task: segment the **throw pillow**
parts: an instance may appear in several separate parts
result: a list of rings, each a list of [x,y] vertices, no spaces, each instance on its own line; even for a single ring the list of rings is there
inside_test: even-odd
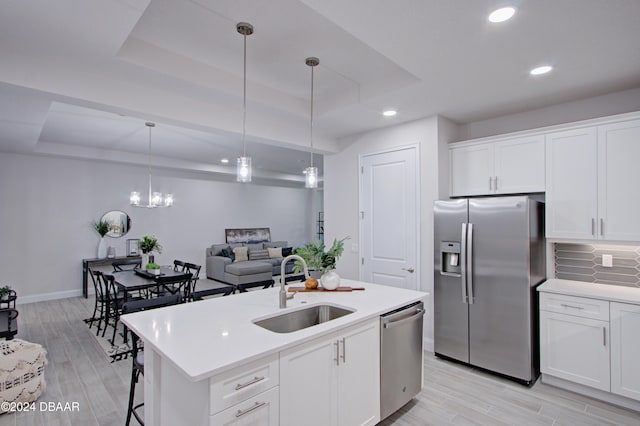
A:
[[[249,260],[248,257],[248,247],[237,247],[233,249],[233,252],[235,256],[235,258],[234,262],[245,261]]]
[[[232,248],[229,246],[228,246],[222,250],[222,256],[230,258],[232,261],[232,263],[235,259],[235,255]]]
[[[282,250],[282,256],[285,257],[291,255],[293,252],[293,248],[291,247],[283,247]]]
[[[267,248],[269,258],[279,258],[283,257],[282,254],[282,248],[278,247],[276,248]]]
[[[268,259],[269,255],[267,249],[261,249],[257,250],[253,249],[255,250],[249,250],[249,259],[252,260],[259,260]]]

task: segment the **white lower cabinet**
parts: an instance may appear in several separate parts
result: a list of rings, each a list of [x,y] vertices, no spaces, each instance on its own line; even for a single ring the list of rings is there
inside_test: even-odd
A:
[[[540,357],[542,373],[549,374],[553,376],[609,392],[610,387],[608,334],[609,323],[608,322],[553,312],[541,311],[540,315],[541,353]]]
[[[280,424],[285,425],[297,426],[360,425],[375,425],[379,420],[379,390],[380,386],[379,379],[380,360],[379,355],[379,320],[376,318],[365,323],[344,329],[339,332],[291,348],[280,353]]]
[[[275,426],[279,425],[279,391],[278,386],[246,400],[211,417],[210,418],[210,426],[223,426],[230,425],[239,426],[243,425],[260,426]]]
[[[640,360],[640,306],[630,304],[611,302],[611,392],[640,401],[640,368],[638,364]]]

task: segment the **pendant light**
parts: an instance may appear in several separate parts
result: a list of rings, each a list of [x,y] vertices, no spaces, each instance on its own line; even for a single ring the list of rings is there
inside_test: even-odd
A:
[[[252,35],[254,30],[251,24],[244,22],[239,22],[236,27],[238,33],[244,36],[244,58],[243,81],[243,113],[242,134],[243,152],[242,156],[237,159],[237,182],[246,183],[251,182],[252,175],[251,158],[246,155],[246,86],[247,76],[246,78],[247,50],[246,44],[247,36]]]
[[[318,180],[318,176],[317,167],[314,167],[313,162],[313,157],[314,153],[313,148],[313,110],[314,88],[314,67],[319,65],[319,59],[316,57],[307,57],[305,62],[311,69],[311,86],[310,109],[310,166],[304,170],[305,178],[305,188],[317,188]]]
[[[146,122],[145,125],[149,130],[148,166],[148,200],[146,205],[140,205],[141,197],[140,192],[134,191],[130,193],[130,204],[135,207],[153,208],[162,207],[171,207],[173,204],[173,194],[168,194],[164,195],[159,192],[152,192],[151,177],[152,176],[151,169],[151,136],[152,128],[155,127],[155,123],[151,122]]]

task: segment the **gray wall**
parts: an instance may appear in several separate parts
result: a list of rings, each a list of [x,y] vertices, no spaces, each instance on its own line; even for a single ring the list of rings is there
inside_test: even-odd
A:
[[[81,289],[81,259],[95,257],[100,236],[91,228],[92,221],[98,220],[104,212],[115,209],[127,212],[132,218],[132,231],[121,239],[106,238],[119,256],[125,253],[125,239],[155,234],[165,248],[158,258],[161,264],[168,264],[177,258],[203,264],[205,247],[224,241],[224,229],[238,227],[270,227],[273,240],[287,240],[293,245],[305,244],[314,233],[314,223],[310,220],[322,203],[317,198],[322,196],[322,191],[214,181],[204,174],[154,169],[153,190],[174,193],[176,205],[169,209],[142,209],[128,206],[129,191],[136,190],[146,194],[146,168],[101,162],[0,153],[0,270],[0,285],[10,285],[17,290],[22,302],[78,295]]]

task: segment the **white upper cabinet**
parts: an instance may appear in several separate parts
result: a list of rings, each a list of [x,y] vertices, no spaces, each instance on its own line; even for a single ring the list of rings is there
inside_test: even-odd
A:
[[[545,155],[544,136],[540,135],[502,140],[461,146],[453,145],[450,149],[450,168],[451,196],[463,196],[543,192],[545,188]]]
[[[640,241],[640,193],[638,189],[640,182],[640,120],[635,120],[615,124],[598,126],[598,189],[599,235],[600,239],[624,241]]]
[[[624,241],[640,241],[640,221],[637,216],[640,206],[640,198],[637,194],[637,184],[640,180],[640,168],[637,163],[640,156],[640,119],[617,123],[546,134],[546,237],[589,240]]]
[[[553,133],[546,135],[546,238],[596,239],[597,203],[597,132],[595,127]]]

